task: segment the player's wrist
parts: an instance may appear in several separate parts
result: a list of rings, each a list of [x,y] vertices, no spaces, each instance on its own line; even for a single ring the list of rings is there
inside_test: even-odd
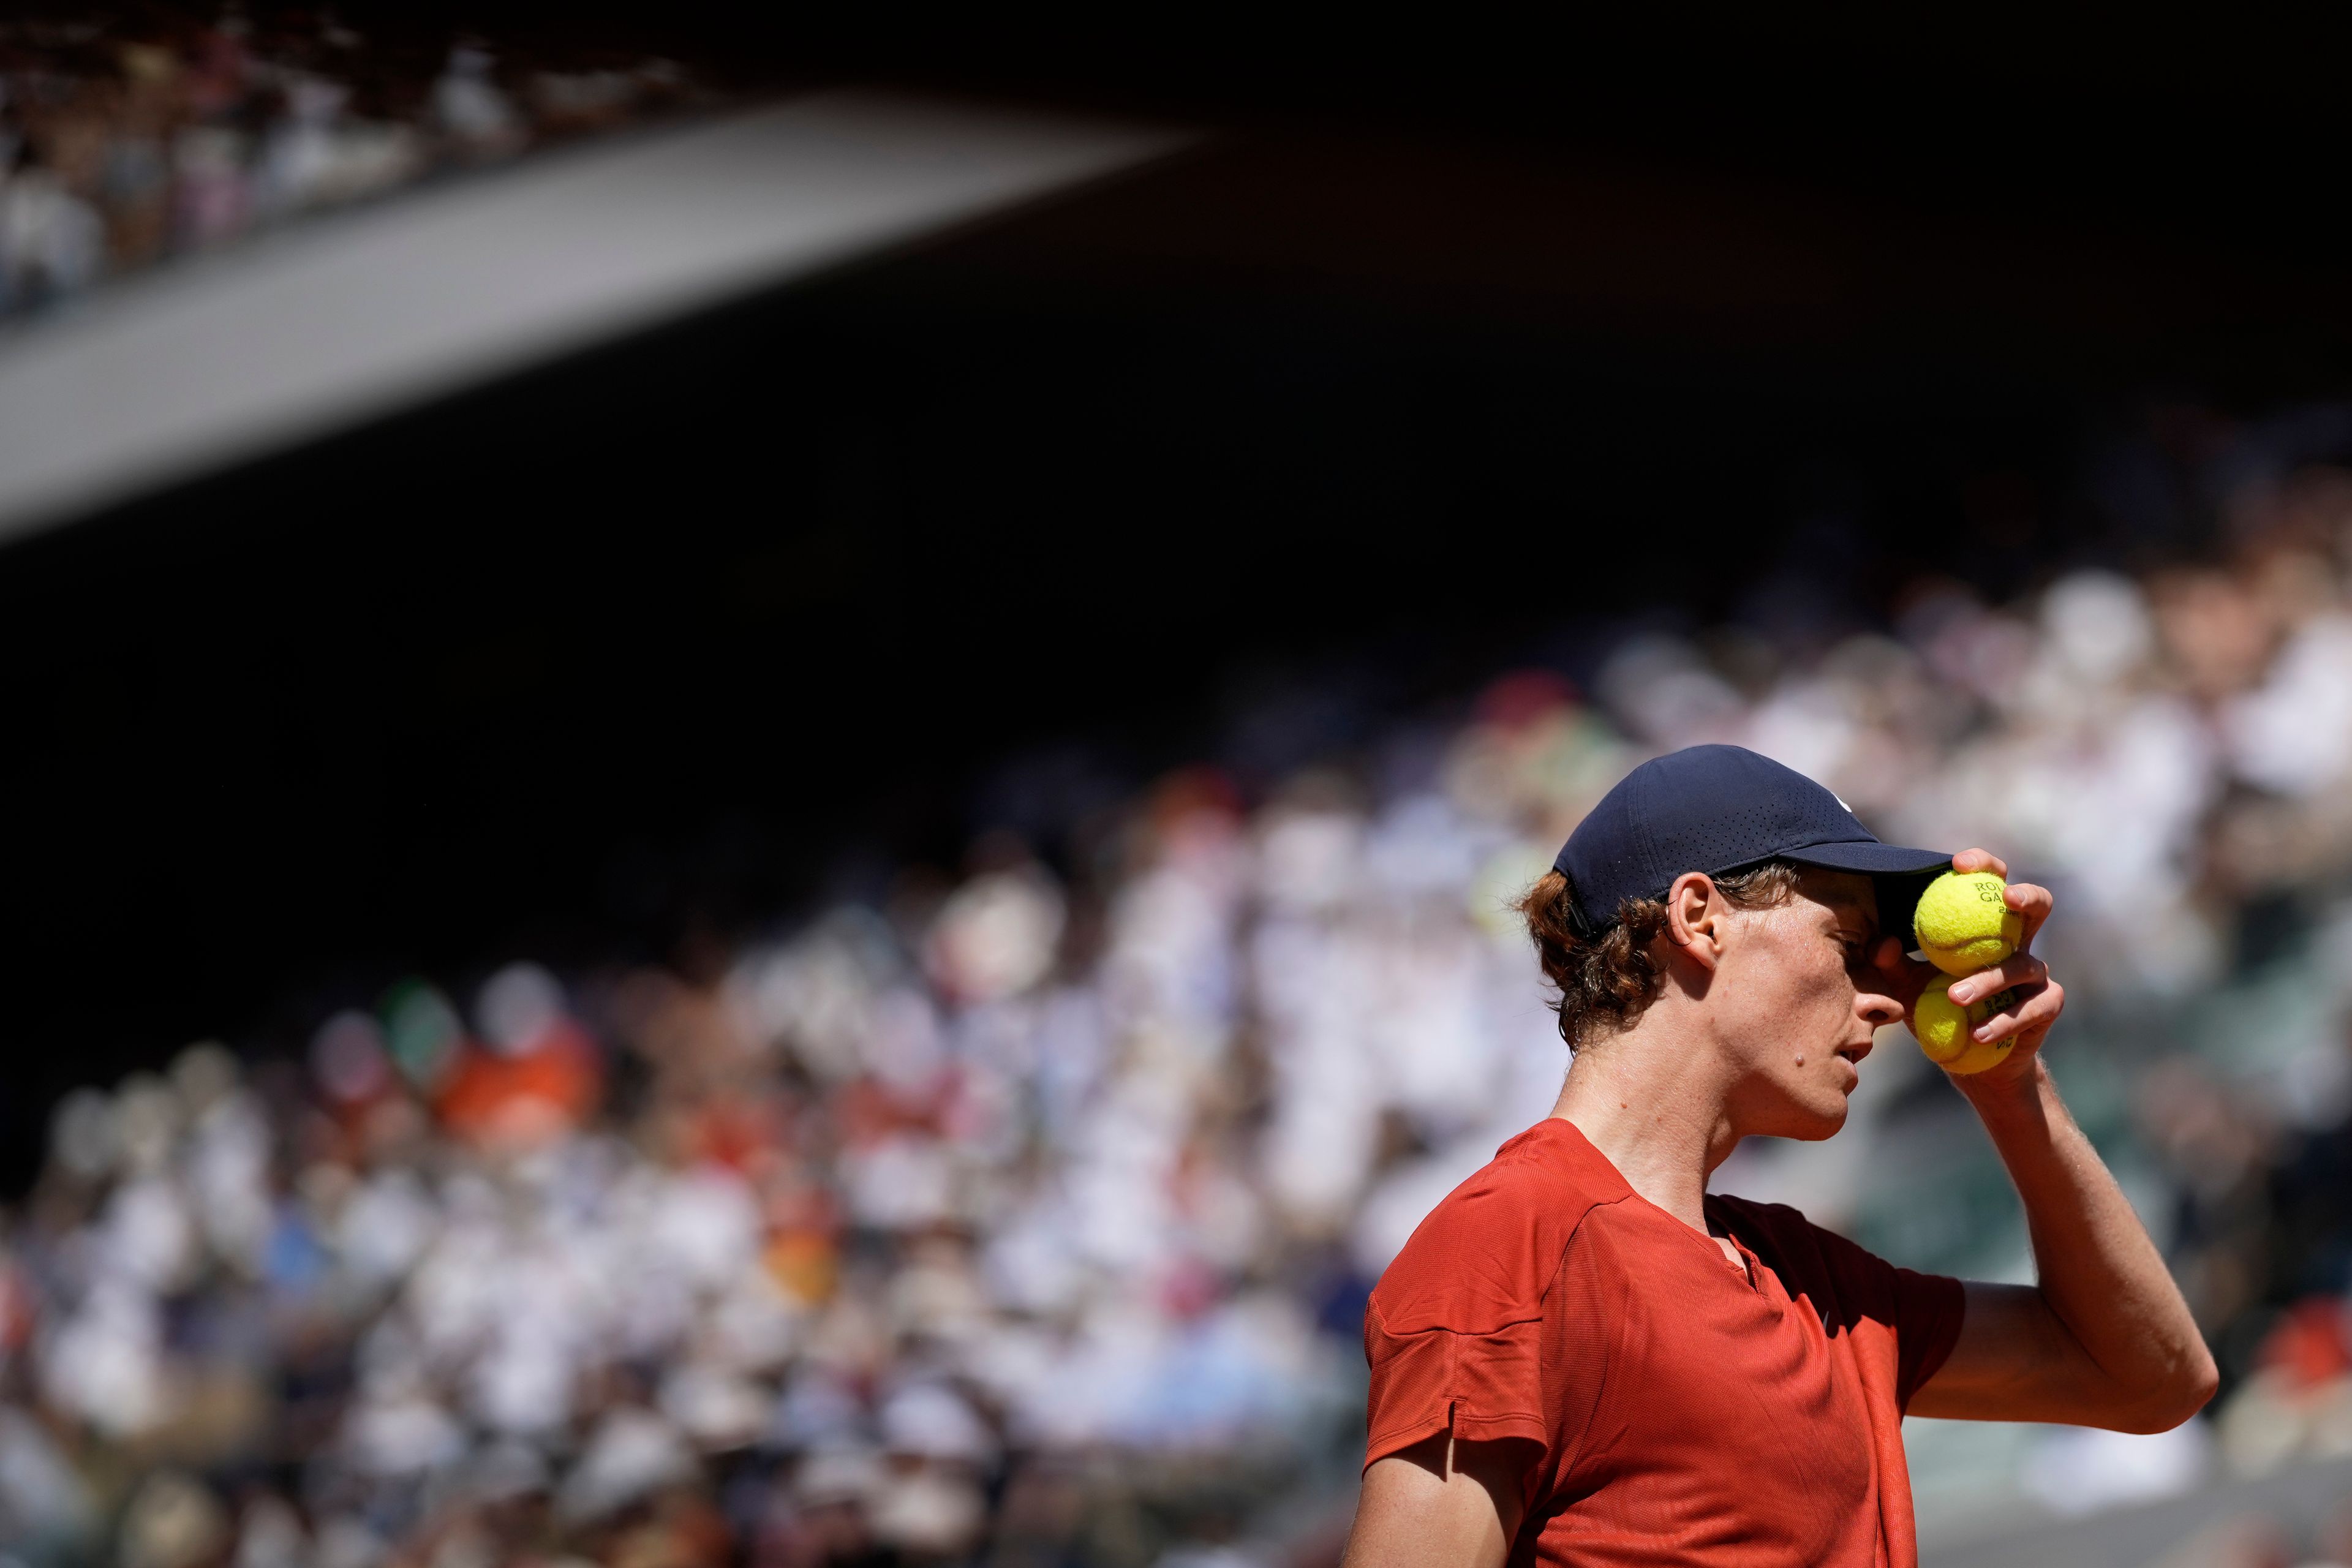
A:
[[[2054,1091],[2045,1064],[2038,1051],[1985,1073],[1952,1078],[1953,1083],[1988,1122],[2039,1116],[2045,1095]]]

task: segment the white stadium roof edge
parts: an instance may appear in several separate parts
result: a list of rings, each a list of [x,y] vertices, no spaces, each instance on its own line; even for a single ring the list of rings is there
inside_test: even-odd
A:
[[[58,313],[0,334],[0,542],[387,415],[485,381],[1147,162],[1191,143],[1191,132],[840,88],[719,119],[569,148],[403,195],[123,280]]]

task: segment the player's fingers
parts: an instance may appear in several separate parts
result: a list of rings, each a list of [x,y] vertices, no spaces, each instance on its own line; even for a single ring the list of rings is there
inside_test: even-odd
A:
[[[1988,1042],[2010,1037],[2045,1033],[2063,1011],[2064,997],[2063,986],[2054,982],[2046,982],[2027,995],[2021,989],[2019,1004],[1996,1015],[1972,1031],[1973,1039]]]
[[[1870,952],[1871,967],[1874,973],[1874,983],[1886,986],[1892,994],[1914,997],[1937,973],[1933,966],[1909,957],[1903,939],[1889,935],[1880,939]]]
[[[1867,958],[1868,973],[1857,976],[1858,983],[1867,988],[1883,989],[1900,994],[1908,977],[1906,972],[1910,965],[1897,939],[1888,936],[1881,939],[1869,949]]]
[[[1970,847],[1960,852],[1953,858],[1952,866],[1955,872],[1963,874],[1985,871],[1990,871],[2005,879],[2007,875],[2006,862],[1981,847]]]
[[[2047,965],[2042,959],[2021,951],[2000,963],[1953,982],[1948,993],[1955,1003],[1965,1005],[2006,989],[2039,984],[2047,978]]]
[[[2049,889],[2039,885],[2027,883],[2011,883],[2006,889],[2004,899],[2007,907],[2021,915],[2021,933],[2019,944],[2021,952],[2029,947],[2036,933],[2052,911],[2055,900]]]

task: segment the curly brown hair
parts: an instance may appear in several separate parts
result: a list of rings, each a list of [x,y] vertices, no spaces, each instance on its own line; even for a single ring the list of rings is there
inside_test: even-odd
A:
[[[1664,970],[1652,945],[1667,923],[1666,905],[1658,900],[1626,900],[1620,905],[1615,921],[1591,937],[1575,931],[1571,883],[1556,868],[1539,879],[1516,906],[1525,918],[1545,976],[1559,994],[1555,1005],[1560,1035],[1572,1049],[1631,1026],[1661,992]],[[1729,905],[1741,910],[1767,909],[1787,903],[1798,891],[1800,870],[1789,862],[1774,861],[1710,879]]]

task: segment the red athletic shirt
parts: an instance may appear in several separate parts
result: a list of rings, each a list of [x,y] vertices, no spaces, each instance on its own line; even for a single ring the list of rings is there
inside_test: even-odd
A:
[[[1692,1563],[1854,1568],[1916,1568],[1916,1548],[1899,1416],[1914,1392],[1949,1354],[1964,1312],[1959,1282],[1895,1268],[1788,1208],[1709,1195],[1708,1218],[1735,1241],[1747,1267],[1734,1268],[1715,1242],[1641,1197],[1570,1122],[1549,1119],[1513,1139],[1423,1221],[1371,1294],[1364,1331],[1371,1372],[1366,1465],[1444,1431],[1465,1439],[1528,1438],[1527,1512],[1509,1558],[1512,1566]]]

